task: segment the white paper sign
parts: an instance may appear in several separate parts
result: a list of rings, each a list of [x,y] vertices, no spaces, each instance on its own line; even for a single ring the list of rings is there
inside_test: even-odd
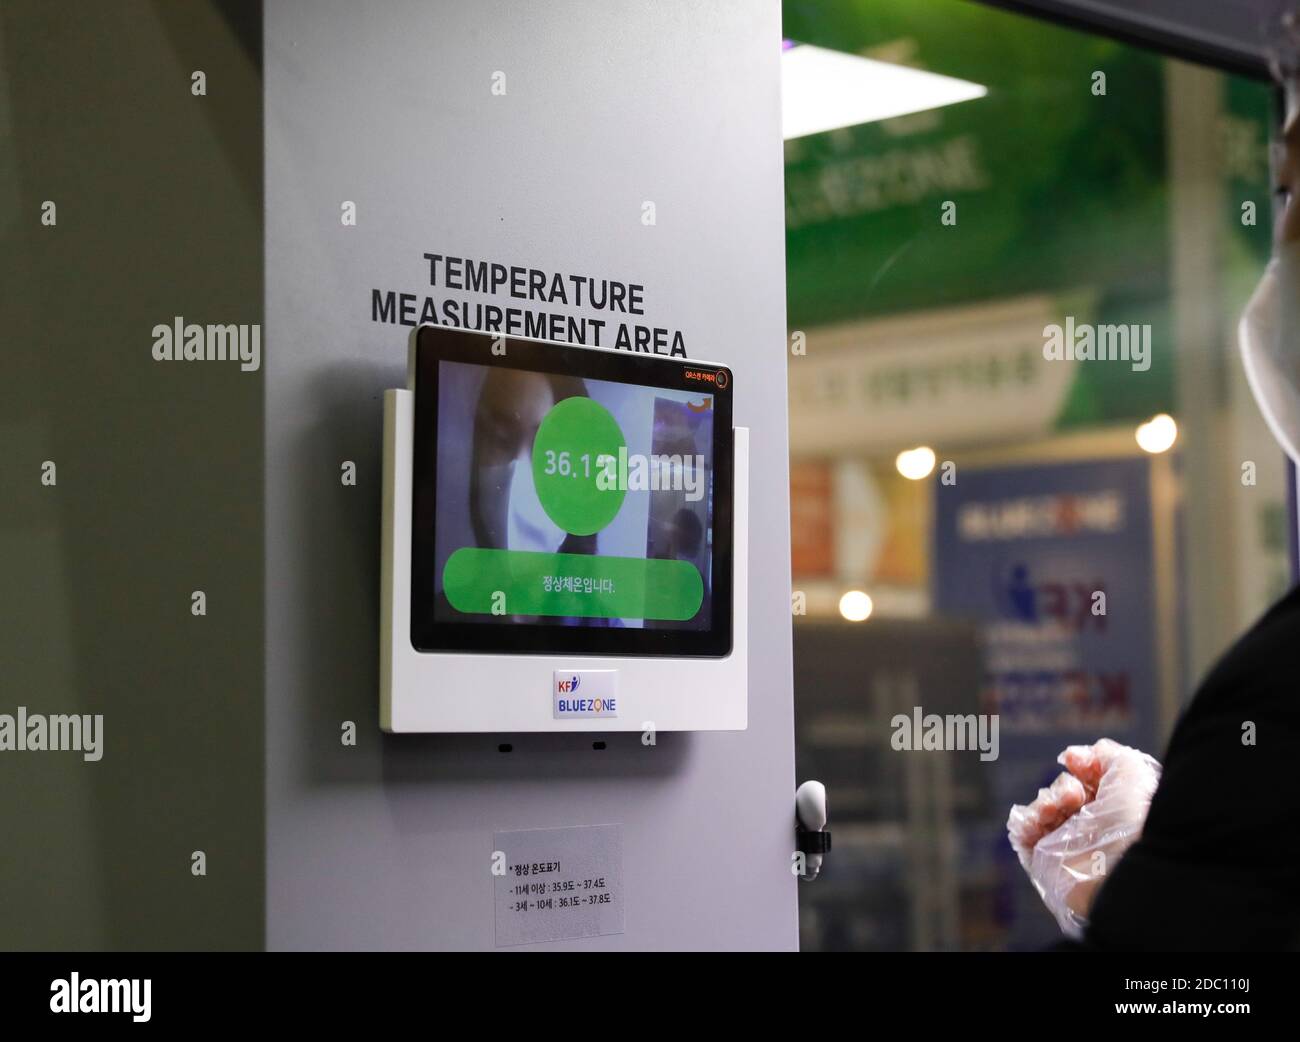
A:
[[[504,946],[624,933],[622,825],[607,824],[591,826],[499,832],[494,834],[494,850],[505,854],[505,873],[495,878],[496,946]]]

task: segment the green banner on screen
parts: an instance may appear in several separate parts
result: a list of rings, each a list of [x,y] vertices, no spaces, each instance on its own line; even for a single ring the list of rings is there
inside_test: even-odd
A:
[[[703,598],[703,583],[697,567],[685,561],[475,548],[461,548],[451,555],[443,570],[444,589],[451,606],[464,613],[558,617],[589,617],[679,621],[689,620],[699,611]]]

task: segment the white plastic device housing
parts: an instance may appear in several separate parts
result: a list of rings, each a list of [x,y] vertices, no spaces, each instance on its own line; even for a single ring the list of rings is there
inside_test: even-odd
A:
[[[748,548],[748,428],[734,427],[733,636],[731,653],[723,658],[416,651],[410,637],[414,392],[402,388],[385,391],[380,670],[380,724],[384,731],[411,733],[615,732],[638,731],[744,730],[747,726]],[[618,716],[554,719],[555,671],[617,670]],[[501,626],[502,640],[509,641],[509,626]]]

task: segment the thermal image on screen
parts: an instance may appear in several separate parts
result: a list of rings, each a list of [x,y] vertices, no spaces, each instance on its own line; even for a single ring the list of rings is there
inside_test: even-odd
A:
[[[711,394],[439,359],[437,396],[434,615],[438,621],[688,630],[710,628],[713,542],[713,398]]]

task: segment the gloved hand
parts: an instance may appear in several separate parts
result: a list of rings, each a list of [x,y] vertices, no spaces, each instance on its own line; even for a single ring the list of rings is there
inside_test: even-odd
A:
[[[1013,805],[1007,825],[1010,841],[1033,884],[1067,937],[1081,936],[1095,892],[1125,850],[1140,836],[1160,775],[1160,764],[1147,754],[1105,738],[1092,745],[1070,746],[1057,759],[1067,769],[1028,806]]]

